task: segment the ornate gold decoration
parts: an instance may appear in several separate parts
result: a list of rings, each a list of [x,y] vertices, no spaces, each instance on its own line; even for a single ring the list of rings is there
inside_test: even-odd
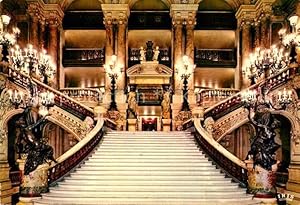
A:
[[[92,128],[92,125],[93,121],[91,121],[92,119],[87,118],[83,121],[82,121],[78,118],[57,107],[54,107],[50,109],[50,119],[52,118],[57,122],[62,125],[66,128],[72,131],[79,139],[79,140],[83,139]]]
[[[225,116],[216,121],[213,127],[213,138],[217,140],[218,141],[231,130],[235,127],[240,126],[241,126],[241,123],[245,123],[245,120],[249,121],[248,120],[248,112],[246,109],[240,108],[239,109],[232,112],[231,112]]]
[[[124,130],[124,126],[126,126],[126,121],[124,116],[118,111],[107,111],[104,116],[104,117],[109,119],[115,122],[116,122],[117,126],[117,130]]]
[[[183,129],[182,125],[183,125],[184,122],[192,118],[193,116],[192,117],[192,112],[190,111],[180,111],[176,117],[174,118],[175,124],[175,129],[179,131]]]

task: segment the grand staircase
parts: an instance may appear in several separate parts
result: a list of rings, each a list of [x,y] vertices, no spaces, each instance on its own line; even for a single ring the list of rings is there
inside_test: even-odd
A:
[[[196,145],[192,136],[186,132],[114,132],[106,134],[96,151],[78,168],[55,187],[50,188],[50,192],[43,195],[41,199],[35,201],[34,205],[55,204],[79,204],[83,205],[94,204],[106,204],[167,205],[178,205],[193,204],[197,205],[222,204],[234,205],[247,204],[256,204],[251,200],[251,196],[246,194],[246,190],[238,187],[238,184],[232,183],[230,178],[226,178],[205,156]]]

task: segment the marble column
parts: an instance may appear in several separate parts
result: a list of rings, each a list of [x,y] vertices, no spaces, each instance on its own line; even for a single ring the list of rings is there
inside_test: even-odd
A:
[[[261,36],[260,29],[260,22],[257,22],[257,20],[254,24],[255,33],[254,42],[254,46],[255,48],[260,47],[260,40]]]
[[[248,86],[248,80],[246,77],[244,80],[243,75],[243,69],[245,69],[247,65],[248,58],[251,51],[251,46],[252,48],[250,34],[251,26],[249,22],[247,22],[242,25],[242,67],[239,68],[239,73],[240,81],[239,79],[240,87],[241,88],[243,88]]]
[[[128,21],[124,19],[120,19],[118,23],[117,42],[117,55],[118,65],[120,70],[118,72],[122,69],[122,72],[121,72],[117,81],[117,90],[124,90],[125,84],[125,74],[126,58],[126,25],[127,27],[126,21]]]
[[[43,49],[45,49],[45,21],[40,21],[40,28],[39,43],[39,48],[42,52]]]
[[[192,67],[194,64],[194,26],[195,21],[194,20],[192,21],[186,25],[186,45],[185,49],[186,51],[185,56],[186,54],[189,58],[190,64]],[[189,91],[193,92],[194,88],[194,68],[192,68],[191,71],[192,71],[191,75],[189,79],[189,85],[188,83]]]
[[[53,62],[56,69],[56,74],[53,80],[53,87],[57,88],[57,87],[59,84],[59,80],[58,76],[60,76],[60,72],[61,72],[58,68],[57,56],[58,54],[58,24],[54,23],[50,23],[49,26],[49,45],[48,52],[52,59],[52,63]]]
[[[182,48],[183,26],[182,21],[180,20],[175,20],[173,24],[174,32],[174,68],[176,72],[176,69],[180,69],[180,68],[182,65],[182,57],[183,55]],[[181,78],[175,71],[174,73],[174,84],[175,94],[180,94],[181,92],[181,88],[180,86],[181,82]]]
[[[265,48],[270,48],[270,18],[268,16],[264,16],[261,20],[261,46]]]
[[[37,16],[32,16],[31,21],[30,37],[30,41],[35,49],[38,49],[39,47],[39,37],[38,33],[39,31],[38,27],[39,23],[38,18]]]

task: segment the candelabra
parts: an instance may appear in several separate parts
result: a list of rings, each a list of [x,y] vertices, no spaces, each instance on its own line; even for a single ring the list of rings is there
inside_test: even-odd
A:
[[[111,80],[111,101],[110,106],[108,110],[111,111],[117,111],[117,105],[115,99],[116,85],[116,81],[118,77],[120,71],[121,73],[123,69],[118,66],[117,65],[117,57],[116,55],[112,55],[111,57],[111,61],[109,64],[105,65],[106,72],[110,78]]]
[[[287,33],[287,29],[282,29],[278,32],[280,39],[285,47],[290,48],[290,67],[294,68],[293,71],[295,71],[298,67],[297,56],[296,47],[300,46],[300,34],[298,30],[297,29],[298,19],[299,19],[297,15],[294,15],[289,18],[289,20],[291,28],[291,32],[289,33]]]
[[[272,45],[270,49],[266,49],[258,48],[255,49],[255,52],[250,54],[248,64],[246,68],[246,71],[244,72],[250,80],[252,85],[256,83],[256,80],[264,74],[266,78],[269,75],[274,75],[281,71],[282,70],[288,67],[290,59],[289,54],[290,53],[285,52],[283,48],[279,49],[276,45]]]
[[[177,70],[177,72],[183,81],[183,102],[182,106],[181,111],[190,111],[190,109],[188,101],[188,80],[192,73],[194,68],[195,68],[195,64],[194,66],[190,65],[188,56],[186,55],[185,55],[182,57],[183,65],[182,69]]]
[[[9,58],[8,57],[9,54],[8,49],[16,43],[18,35],[20,34],[20,31],[17,27],[13,28],[13,33],[9,33],[7,30],[7,26],[9,25],[10,21],[11,18],[7,15],[1,15],[0,18],[0,41],[2,58],[1,61],[4,62],[8,62]],[[2,2],[2,0],[0,0],[0,5]],[[2,13],[2,9],[0,12]]]
[[[52,107],[53,106],[55,102],[54,99],[55,97],[53,93],[48,91],[44,92],[41,92],[39,95],[39,105],[40,105],[39,109],[39,113],[41,116],[45,116],[48,115],[49,111],[48,112],[49,107]]]
[[[36,51],[30,43],[26,48],[22,50],[17,44],[14,48],[10,49],[10,59],[11,67],[14,71],[18,71],[24,74],[29,75],[33,77],[42,79],[42,81],[47,85],[50,79],[51,81],[54,77],[55,72],[55,68],[51,62],[51,58],[50,57],[45,50],[39,53]]]

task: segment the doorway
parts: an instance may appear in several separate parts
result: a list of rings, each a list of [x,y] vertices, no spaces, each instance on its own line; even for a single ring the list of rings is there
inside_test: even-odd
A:
[[[148,117],[150,118],[142,118],[142,131],[157,131],[157,118],[152,118]]]

